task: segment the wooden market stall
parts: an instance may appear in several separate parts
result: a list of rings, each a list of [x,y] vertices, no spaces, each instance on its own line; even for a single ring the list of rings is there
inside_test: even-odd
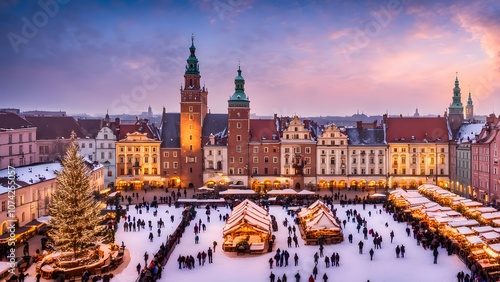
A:
[[[344,240],[341,226],[339,221],[322,201],[318,200],[306,208],[304,208],[298,212],[299,227],[303,238],[307,244],[317,244],[321,242],[325,244],[333,244],[342,242]]]
[[[246,199],[233,208],[232,214],[228,219],[223,229],[224,242],[222,247],[224,251],[248,251],[261,252],[265,250],[265,245],[269,242],[271,234],[271,219],[267,211],[250,200]]]

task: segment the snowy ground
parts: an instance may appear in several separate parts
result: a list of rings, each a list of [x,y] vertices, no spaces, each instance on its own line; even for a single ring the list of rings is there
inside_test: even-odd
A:
[[[374,261],[370,261],[368,250],[373,247],[372,238],[363,241],[363,234],[357,232],[355,223],[348,223],[344,231],[345,241],[341,244],[325,246],[324,253],[329,256],[334,252],[340,253],[340,267],[326,268],[322,257],[318,265],[319,273],[316,281],[323,281],[321,278],[326,271],[330,281],[368,281],[372,282],[393,281],[441,281],[439,282],[456,281],[456,274],[460,271],[469,271],[457,256],[447,256],[446,251],[441,248],[437,264],[433,264],[432,252],[416,245],[416,241],[405,233],[406,223],[395,223],[387,213],[377,214],[373,206],[368,206],[364,212],[361,205],[347,207],[357,209],[368,221],[367,227],[379,232],[383,237],[382,249],[375,249]],[[276,216],[279,226],[279,231],[275,233],[277,247],[283,250],[287,249],[291,256],[288,266],[270,269],[268,261],[275,252],[258,255],[238,256],[234,253],[226,253],[221,250],[223,222],[219,220],[219,213],[231,214],[230,209],[220,208],[211,214],[211,222],[208,224],[204,208],[198,209],[197,217],[187,229],[165,268],[162,277],[159,281],[268,281],[271,270],[276,274],[276,279],[286,273],[289,281],[295,281],[293,276],[299,271],[301,275],[301,281],[307,281],[314,267],[313,254],[320,251],[318,246],[306,246],[301,243],[299,248],[287,248],[286,238],[288,233],[281,223],[287,216],[285,211],[276,206],[271,206],[270,213]],[[123,240],[131,255],[130,261],[122,272],[117,274],[111,281],[129,282],[137,279],[136,264],[144,265],[143,252],[148,252],[151,258],[167,234],[171,234],[180,221],[182,208],[177,209],[163,205],[159,209],[157,218],[153,217],[152,210],[150,213],[136,214],[135,208],[129,211],[130,216],[146,220],[146,229],[139,232],[124,232],[122,222],[116,236],[116,241],[119,245]],[[196,258],[197,253],[208,249],[215,239],[218,243],[212,264],[207,263],[203,266],[199,266],[196,260],[196,269],[178,269],[177,259],[179,255],[191,255]],[[194,243],[194,224],[200,220],[207,225],[207,231],[201,233],[199,245]],[[395,258],[395,246],[405,244],[406,250],[405,258]],[[162,230],[162,237],[158,239],[156,223],[160,216],[167,225]],[[147,220],[153,220],[153,233],[155,237],[152,243],[148,239],[149,231]],[[336,204],[341,221],[345,218],[345,209]],[[357,242],[364,241],[364,254],[359,254]],[[299,257],[299,266],[294,267],[293,256],[296,252]],[[347,236],[350,232],[354,235],[353,244],[348,243]],[[391,245],[389,233],[393,229],[395,234],[394,241]],[[170,223],[170,215],[174,215],[175,223]],[[389,222],[389,227],[385,227],[385,222]],[[373,212],[370,218],[368,211]]]

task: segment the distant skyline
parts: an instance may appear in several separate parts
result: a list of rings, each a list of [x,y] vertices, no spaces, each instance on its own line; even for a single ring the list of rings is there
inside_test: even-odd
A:
[[[471,90],[476,115],[500,114],[500,2],[496,0],[475,1],[457,0],[434,1],[398,0],[374,1],[258,1],[232,0],[162,1],[126,0],[96,1],[44,0],[7,0],[0,3],[0,107],[28,110],[61,110],[71,114],[139,114],[151,106],[156,115],[165,107],[168,112],[179,112],[180,91],[193,33],[203,83],[209,90],[209,108],[212,113],[227,113],[227,99],[234,91],[234,78],[239,64],[246,82],[244,91],[250,98],[251,113],[259,115],[344,116],[359,112],[368,115],[413,115],[417,107],[421,116],[431,114],[442,115],[451,103],[455,77],[457,71],[464,105]]]

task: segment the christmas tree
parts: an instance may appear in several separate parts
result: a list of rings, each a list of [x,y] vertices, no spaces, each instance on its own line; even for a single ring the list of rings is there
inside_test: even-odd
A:
[[[51,217],[48,223],[48,235],[57,251],[73,252],[74,257],[84,254],[86,250],[95,249],[95,245],[103,239],[101,234],[105,234],[100,204],[94,197],[94,189],[90,184],[90,170],[83,159],[78,153],[78,145],[74,142],[75,135],[72,131],[70,142],[62,163],[62,172],[59,172],[56,177],[56,187],[52,194],[52,200],[48,210]]]

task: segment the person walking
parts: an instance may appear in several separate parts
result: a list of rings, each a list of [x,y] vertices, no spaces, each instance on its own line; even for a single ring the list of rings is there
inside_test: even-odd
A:
[[[391,243],[393,242],[394,235],[394,231],[392,229],[390,233]]]
[[[294,258],[295,266],[298,266],[299,257],[298,257],[297,253],[295,253]]]
[[[212,249],[209,247],[207,252],[209,263],[212,263],[213,261],[212,257],[213,255]]]
[[[315,265],[312,272],[314,276],[314,279],[316,279],[318,273],[318,269],[316,265]]]
[[[295,275],[296,282],[300,282],[300,278],[301,278],[299,271],[297,271],[297,273]]]
[[[437,264],[437,260],[439,253],[437,249],[437,247],[435,247],[433,252],[434,262],[432,263]]]
[[[213,241],[213,251],[215,254],[216,251],[217,241]]]
[[[141,265],[139,262],[136,267],[136,269],[139,276],[140,274],[141,269]]]
[[[273,267],[273,263],[274,261],[272,257],[271,257],[268,262],[269,262],[270,269],[274,268]]]
[[[397,247],[395,249],[396,254],[396,258],[399,258],[400,256],[400,248],[398,244]]]
[[[313,275],[311,275],[308,280],[308,282],[315,282],[315,278],[314,280]]]
[[[405,256],[405,246],[403,245],[402,244],[400,248],[401,252],[401,257],[404,258]]]
[[[275,274],[272,272],[271,271],[269,278],[270,278],[270,282],[275,282]]]
[[[370,256],[370,257],[371,262],[373,259],[374,251],[372,247],[369,252]]]
[[[359,250],[359,254],[362,254],[363,252],[363,246],[364,244],[361,240],[358,244]]]
[[[326,273],[327,272],[325,272],[322,278],[323,278],[323,281],[326,282],[328,281],[328,277]]]
[[[144,266],[145,264],[145,267],[147,267],[147,263],[149,256],[147,252],[146,251],[143,257],[145,262]]]

